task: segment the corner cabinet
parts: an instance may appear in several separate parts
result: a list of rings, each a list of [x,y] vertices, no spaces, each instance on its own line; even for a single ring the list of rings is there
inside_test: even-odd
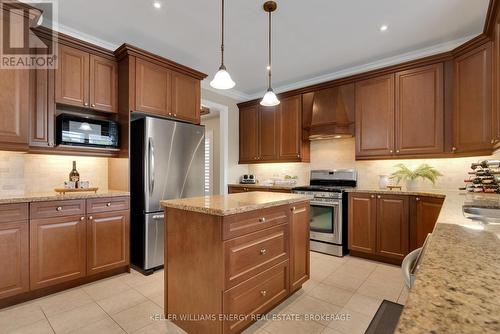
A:
[[[310,233],[310,207],[309,203],[300,203],[290,208],[291,212],[290,225],[290,287],[290,292],[293,292],[301,288],[302,284],[308,280],[310,276],[310,259],[309,255]]]
[[[488,42],[473,50],[456,58],[455,63],[454,112],[454,128],[453,153],[473,152],[475,151],[490,154],[492,147],[492,68],[491,42]]]
[[[258,163],[289,162],[308,162],[310,158],[309,149],[309,141],[304,137],[302,129],[302,95],[297,95],[281,99],[280,105],[273,107],[265,107],[261,106],[257,103],[245,104],[239,106],[240,111],[239,115],[240,143],[239,164]]]

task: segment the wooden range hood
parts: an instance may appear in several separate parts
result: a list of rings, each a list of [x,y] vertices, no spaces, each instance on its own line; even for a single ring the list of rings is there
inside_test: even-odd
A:
[[[303,94],[304,129],[307,133],[309,140],[315,140],[354,137],[355,107],[355,92],[354,83],[352,83]]]

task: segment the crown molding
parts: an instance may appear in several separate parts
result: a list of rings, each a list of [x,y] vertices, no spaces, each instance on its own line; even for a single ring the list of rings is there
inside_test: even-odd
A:
[[[120,45],[115,44],[96,37],[82,32],[76,29],[71,28],[58,22],[53,25],[53,29],[56,31],[67,35],[95,45],[99,46],[108,50],[112,52],[117,49]]]
[[[406,62],[450,51],[470,40],[478,36],[476,35],[471,35],[469,36],[424,48],[391,57],[386,58],[365,64],[348,68],[338,71],[329,73],[293,83],[279,86],[274,87],[275,93],[280,93],[301,88],[350,76]],[[264,93],[246,94],[249,98],[246,100],[251,100],[259,98]]]

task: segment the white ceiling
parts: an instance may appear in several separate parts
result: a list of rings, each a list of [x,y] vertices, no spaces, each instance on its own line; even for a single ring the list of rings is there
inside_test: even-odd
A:
[[[329,79],[350,73],[430,54],[444,51],[482,31],[489,0],[291,0],[283,1],[277,0],[278,9],[273,18],[273,82],[278,91]],[[206,86],[219,66],[220,30],[220,0],[161,0],[163,5],[160,11],[152,7],[152,0],[59,0],[59,19],[62,30],[113,47],[126,42],[148,50],[208,74]],[[265,0],[226,0],[226,65],[236,84],[234,93],[243,99],[259,96],[266,87],[267,39],[267,17],[261,7]],[[382,33],[378,28],[383,24],[388,24],[389,30]]]

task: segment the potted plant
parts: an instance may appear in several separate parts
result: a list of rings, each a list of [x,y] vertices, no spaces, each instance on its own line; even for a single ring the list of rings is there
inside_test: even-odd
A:
[[[432,167],[427,164],[423,164],[414,170],[409,169],[408,167],[403,164],[397,164],[395,167],[399,168],[395,172],[391,174],[391,179],[395,179],[398,184],[402,180],[406,182],[406,186],[407,190],[414,190],[416,187],[416,181],[419,177],[426,181],[426,179],[430,181],[434,184],[439,176],[443,175],[433,167]]]

